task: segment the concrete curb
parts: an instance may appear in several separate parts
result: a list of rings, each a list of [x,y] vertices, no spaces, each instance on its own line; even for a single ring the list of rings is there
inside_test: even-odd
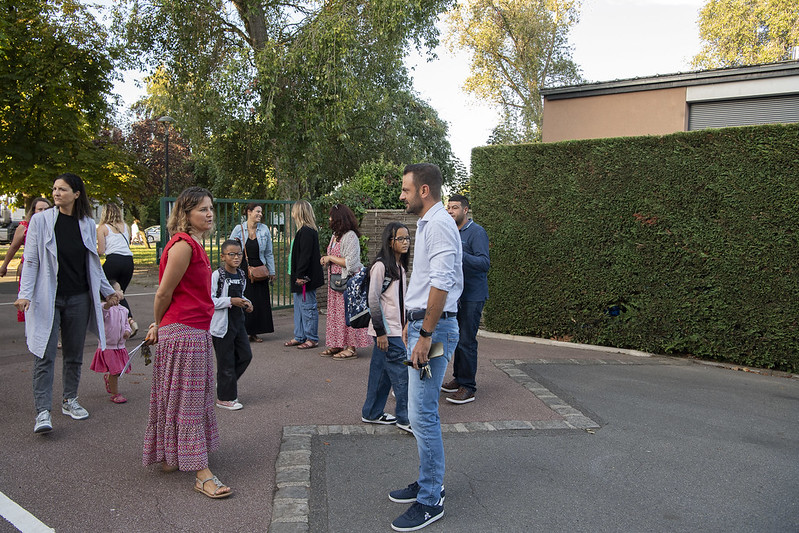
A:
[[[636,350],[568,342],[539,338],[498,333],[480,329],[478,333],[478,337],[550,346],[596,351],[608,353],[615,353],[638,357],[667,357],[677,359],[685,359],[680,357],[654,354]],[[698,364],[767,376],[781,377],[789,379],[799,379],[799,375],[776,370],[755,368],[729,363],[696,359],[686,359],[691,362]]]
[[[586,350],[598,351],[608,353],[617,353],[639,357],[651,357],[656,355],[641,351],[621,348],[584,344],[552,340],[547,339],[498,333],[480,329],[478,332],[478,337],[482,337],[494,339],[505,340],[550,346],[572,348]]]

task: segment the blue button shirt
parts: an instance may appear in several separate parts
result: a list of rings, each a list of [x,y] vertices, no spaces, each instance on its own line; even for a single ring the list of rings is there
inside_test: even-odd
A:
[[[457,312],[457,302],[463,290],[463,274],[461,238],[456,224],[444,207],[443,203],[439,202],[429,209],[417,223],[417,229],[414,246],[413,269],[405,298],[405,309],[409,311],[426,309],[431,286],[448,293],[443,312]]]
[[[463,271],[464,285],[461,300],[470,302],[485,301],[488,297],[488,289],[487,274],[490,268],[489,241],[487,234],[483,227],[470,219],[460,230],[463,253]]]

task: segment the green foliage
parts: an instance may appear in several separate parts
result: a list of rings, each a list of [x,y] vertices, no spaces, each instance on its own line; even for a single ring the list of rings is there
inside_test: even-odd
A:
[[[127,48],[131,65],[152,70],[145,107],[150,116],[170,115],[189,142],[198,165],[220,190],[245,190],[264,198],[318,197],[334,189],[355,173],[362,163],[382,157],[388,160],[431,161],[440,165],[447,179],[454,179],[455,169],[451,148],[446,138],[447,126],[428,105],[415,96],[403,58],[409,46],[432,47],[437,43],[436,16],[451,4],[451,0],[396,0],[281,3],[265,0],[123,0],[116,7],[116,33]]]
[[[791,371],[799,371],[799,277],[796,272],[799,255],[799,125],[773,125],[682,133],[668,136],[577,141],[542,145],[494,146],[476,149],[473,156],[472,202],[491,239],[492,268],[489,274],[491,297],[486,306],[486,323],[491,330],[666,353],[684,354],[748,365]]]
[[[463,86],[465,90],[500,107],[503,112],[503,124],[497,128],[492,137],[515,142],[531,142],[540,140],[540,131],[543,118],[543,102],[539,90],[544,87],[572,84],[582,81],[577,65],[572,61],[568,33],[578,20],[580,1],[571,0],[467,0],[458,4],[450,13],[450,32],[448,40],[451,49],[466,49],[470,54],[470,75]]]
[[[110,108],[114,54],[106,43],[106,32],[85,7],[75,0],[52,1],[38,0],[1,0],[0,5],[0,139],[0,189],[9,194],[28,197],[50,192],[55,175],[67,171],[81,175],[91,196],[101,200],[128,195],[139,181],[133,162],[121,146],[119,132],[106,127]]]
[[[799,5],[796,0],[709,0],[701,10],[698,23],[702,42],[702,49],[693,60],[694,67],[707,69],[712,68],[741,66],[775,62],[790,59],[792,47],[799,46]]]
[[[330,210],[334,204],[344,204],[352,210],[360,223],[367,209],[398,209],[406,207],[399,199],[401,193],[402,173],[404,166],[381,160],[366,162],[358,170],[353,177],[334,191],[312,202],[320,229],[320,245],[324,248],[329,240],[332,233],[327,222]],[[368,253],[368,244],[366,238],[361,236],[361,249],[362,261],[365,261]]]

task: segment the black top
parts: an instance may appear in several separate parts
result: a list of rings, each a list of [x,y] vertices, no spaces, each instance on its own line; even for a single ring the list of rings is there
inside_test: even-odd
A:
[[[228,291],[228,296],[231,298],[240,298],[243,296],[242,285],[243,285],[241,276],[237,271],[236,275],[226,271],[225,276],[229,282]],[[243,308],[236,306],[231,306],[229,309],[229,319],[234,319],[238,320],[243,314]]]
[[[317,231],[307,226],[303,226],[297,232],[292,245],[291,266],[291,291],[295,293],[302,293],[302,286],[296,284],[297,279],[306,278],[310,280],[306,285],[307,290],[314,290],[324,284],[324,276],[321,264],[321,256]]]
[[[58,268],[57,281],[57,296],[67,296],[84,293],[90,291],[87,274],[87,250],[83,242],[78,218],[58,212],[54,230],[56,240]]]
[[[245,244],[246,250],[246,265],[255,267],[264,265],[260,258],[260,252],[259,245],[257,239],[252,239],[248,238]]]

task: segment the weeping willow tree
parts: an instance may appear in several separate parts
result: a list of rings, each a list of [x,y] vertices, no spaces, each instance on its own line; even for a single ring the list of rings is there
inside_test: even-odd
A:
[[[398,162],[427,161],[439,164],[450,179],[457,168],[447,137],[447,127],[434,110],[414,93],[403,59],[411,47],[430,50],[439,42],[435,20],[452,0],[337,0],[333,1],[207,0],[121,0],[115,9],[115,32],[128,51],[129,66],[151,72],[147,99],[137,107],[141,112],[154,116],[169,114],[191,145],[197,172],[217,193],[245,193],[265,197],[317,196],[328,192],[349,177],[366,161],[382,159]]]

